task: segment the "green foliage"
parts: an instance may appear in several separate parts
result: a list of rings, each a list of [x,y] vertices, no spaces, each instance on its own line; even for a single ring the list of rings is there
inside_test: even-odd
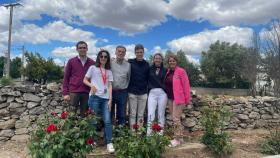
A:
[[[219,107],[213,107],[209,108],[208,106],[204,106],[202,110],[203,115],[202,116],[202,120],[201,122],[204,129],[204,134],[202,137],[201,142],[204,144],[217,155],[226,155],[231,153],[233,149],[233,147],[231,143],[231,139],[229,135],[229,134],[224,131],[225,122],[229,120],[230,118],[230,113],[228,109]]]
[[[10,69],[11,67],[10,72],[10,76],[13,78],[17,78],[21,77],[21,67],[22,65],[21,58],[18,57],[14,58],[11,62]]]
[[[45,83],[47,81],[56,81],[63,78],[63,72],[61,67],[55,64],[52,58],[50,58],[47,60],[44,59],[40,54],[36,53],[36,54],[31,53],[27,53],[26,52],[25,57],[26,55],[27,65],[23,72],[24,72],[25,76],[27,76],[30,81],[41,83],[41,82]]]
[[[35,130],[31,134],[30,143],[27,145],[33,158],[71,158],[69,157],[85,158],[87,153],[88,153],[94,149],[94,145],[93,144],[97,135],[95,129],[92,125],[92,123],[97,118],[92,114],[88,114],[87,117],[83,118],[78,117],[76,114],[63,112],[59,116],[53,112],[51,115],[47,115],[43,118],[37,121],[37,126]]]
[[[275,155],[280,154],[280,131],[279,129],[275,129],[275,130],[270,132],[270,136],[264,140],[261,144],[261,152],[265,154],[270,154]]]
[[[201,69],[207,80],[206,86],[210,87],[223,88],[248,88],[249,84],[247,80],[241,75],[240,69],[242,66],[242,60],[247,49],[241,45],[236,44],[232,44],[225,42],[221,42],[217,41],[216,43],[210,45],[210,49],[206,52],[202,52],[201,61]]]
[[[169,144],[169,137],[160,134],[154,131],[151,135],[147,136],[145,132],[146,130],[145,128],[141,128],[136,131],[138,132],[135,132],[125,127],[116,127],[116,129],[114,129],[114,138],[113,140],[116,151],[116,154],[118,158],[160,158],[164,152],[165,151],[165,147]]]
[[[14,84],[13,83],[12,79],[8,77],[3,77],[0,79],[0,83],[2,86],[6,86]]]
[[[5,58],[6,57],[2,56],[0,58],[0,77],[2,77],[4,72],[4,68]]]

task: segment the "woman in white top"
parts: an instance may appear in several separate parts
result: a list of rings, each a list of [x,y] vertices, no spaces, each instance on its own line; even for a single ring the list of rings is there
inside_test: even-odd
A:
[[[111,71],[110,60],[110,56],[108,51],[106,50],[102,50],[98,53],[95,65],[91,66],[88,70],[83,81],[87,86],[91,87],[91,89],[89,95],[89,107],[94,110],[95,114],[102,114],[102,118],[104,123],[105,129],[105,136],[107,145],[107,149],[110,153],[114,152],[114,148],[112,142],[112,132],[111,113],[112,91],[112,86],[113,76]]]

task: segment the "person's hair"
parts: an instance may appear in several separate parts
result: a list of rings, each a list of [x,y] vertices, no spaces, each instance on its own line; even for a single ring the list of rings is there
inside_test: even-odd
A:
[[[161,66],[162,68],[164,59],[162,54],[160,53],[155,53],[153,56],[153,60],[155,59],[155,55],[156,57],[157,55],[161,57],[162,61]],[[153,65],[155,65],[154,62],[155,61],[153,61]]]
[[[178,61],[178,59],[176,55],[174,54],[170,54],[169,56],[168,54],[168,58],[167,62],[169,62],[170,58],[173,58],[177,63]]]
[[[163,61],[163,59],[164,59],[162,54],[160,53],[156,53],[153,55],[153,59],[156,57],[154,56],[158,56],[157,55],[161,57]]]
[[[116,51],[118,48],[123,48],[125,51],[126,53],[126,49],[123,45],[119,45],[116,47]]]
[[[142,49],[144,52],[144,46],[141,44],[137,44],[135,47],[135,51],[139,49]]]
[[[81,44],[85,44],[86,46],[87,47],[88,47],[87,43],[84,41],[79,41],[78,43],[77,41],[76,48],[77,49],[79,48],[77,47]]]
[[[108,51],[106,50],[100,50],[98,53],[95,64],[96,67],[100,67],[101,63],[100,62],[100,56],[101,56],[103,52],[105,52],[107,56],[107,61],[105,65],[105,69],[110,70],[111,69],[110,60],[110,55]]]

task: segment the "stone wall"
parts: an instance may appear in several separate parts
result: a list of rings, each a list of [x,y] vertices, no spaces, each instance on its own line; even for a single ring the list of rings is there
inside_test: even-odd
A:
[[[227,106],[226,108],[230,110],[232,116],[231,117],[230,121],[226,123],[226,129],[231,129],[252,128],[250,129],[257,128],[268,128],[275,127],[280,125],[280,98],[268,97],[267,96],[263,97],[255,97],[257,98],[249,97],[243,97],[215,96],[215,98],[210,96],[194,96],[193,103],[188,106],[184,108],[184,112],[182,115],[182,124],[186,127],[184,128],[193,131],[200,130],[202,129],[201,125],[200,120],[202,116],[201,111],[202,106]],[[167,117],[168,121],[166,121],[170,123],[170,117]]]
[[[11,87],[1,87],[0,90],[0,141],[5,141],[9,139],[19,141],[26,141],[28,138],[28,133],[33,130],[33,125],[37,118],[53,111],[59,113],[63,111],[66,107],[63,102],[59,89],[59,85],[52,83],[47,86],[45,85],[22,85]]]
[[[60,113],[69,107],[63,102],[60,90],[60,85],[52,83],[47,85],[22,85],[11,87],[0,87],[0,141],[14,140],[19,141],[26,141],[28,138],[28,133],[33,130],[36,120],[41,117],[52,112]],[[228,129],[251,128],[265,128],[279,125],[280,119],[280,99],[271,97],[259,97],[255,98],[247,97],[226,97],[222,96],[218,97],[194,96],[192,104],[186,107],[182,116],[182,122],[186,129],[192,131],[201,130],[200,120],[202,116],[200,110],[203,105],[218,106],[228,106],[233,115],[227,126]],[[170,124],[170,116],[167,116],[167,124]]]

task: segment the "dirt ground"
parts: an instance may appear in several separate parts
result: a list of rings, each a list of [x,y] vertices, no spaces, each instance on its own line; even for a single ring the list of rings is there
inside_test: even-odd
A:
[[[259,142],[263,140],[267,136],[269,135],[269,130],[263,129],[256,129],[252,130],[241,130],[229,131],[232,137],[232,141],[234,146],[234,150],[232,155],[228,156],[223,156],[229,158],[260,158],[267,155],[260,154]],[[165,158],[216,158],[216,156],[210,152],[207,148],[203,147],[203,148],[199,147],[194,149],[188,149],[188,143],[199,143],[199,139],[203,132],[196,132],[190,133],[186,132],[185,134],[190,136],[185,138],[186,144],[182,147],[174,148],[170,149],[170,147],[164,155]],[[5,143],[0,143],[0,158],[31,158],[28,155],[28,150],[26,146],[26,143],[20,142],[9,141]],[[112,155],[108,155],[98,156],[99,157],[115,157]],[[92,155],[91,157],[96,157]]]

